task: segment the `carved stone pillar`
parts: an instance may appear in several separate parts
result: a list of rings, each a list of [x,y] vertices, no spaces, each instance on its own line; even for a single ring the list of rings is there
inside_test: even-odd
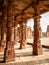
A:
[[[40,33],[39,31],[40,37],[41,39],[43,36],[41,26],[40,28]]]
[[[21,31],[20,33],[20,27],[17,27],[17,41],[21,42],[20,41],[20,37],[21,39],[20,35]]]
[[[14,37],[15,44],[17,41],[17,27],[15,25]]]
[[[5,62],[11,61],[15,60],[15,55],[14,48],[14,44],[13,31],[12,23],[14,20],[14,16],[9,15],[11,16],[8,17],[7,28],[7,39],[5,52],[4,59]]]
[[[15,26],[14,36],[14,40],[16,44],[18,40],[19,42],[19,37],[20,39],[19,35],[19,31],[20,31],[19,27]]]
[[[40,38],[40,32],[39,34],[40,30],[40,17],[39,12],[38,5],[35,5],[34,8],[35,13],[34,22],[34,38],[33,49],[33,53],[34,55],[38,55],[42,53],[42,48]]]
[[[17,20],[16,16],[15,18],[14,27],[14,40],[16,44],[17,40],[17,28],[19,27],[17,27],[19,23]]]
[[[1,26],[1,46],[4,46],[5,48],[6,42],[6,29],[7,17],[7,7],[8,3],[7,5],[7,0],[4,0],[3,3],[2,7],[3,7],[2,13],[2,17]]]
[[[49,24],[47,27],[46,37],[49,37]]]
[[[21,34],[20,37],[21,37],[20,42],[20,49],[22,49],[26,48],[26,21],[23,21],[20,25]]]
[[[7,16],[7,26],[6,24],[7,28],[7,32],[6,41],[6,47],[4,53],[4,62],[14,61],[15,60],[15,56],[14,45],[14,44],[13,31],[14,18],[14,15],[11,13],[12,7],[10,4],[12,3],[8,3],[8,8],[7,13],[8,11]]]
[[[2,25],[4,26],[1,26],[1,46],[5,48],[6,44],[6,26]]]

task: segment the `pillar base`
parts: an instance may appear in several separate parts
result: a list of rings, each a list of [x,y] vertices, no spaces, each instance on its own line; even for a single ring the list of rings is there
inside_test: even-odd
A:
[[[12,44],[14,43],[10,42],[9,41],[8,46],[5,50],[4,55],[4,62],[10,62],[15,60],[15,53],[14,48]]]
[[[33,55],[38,55],[42,54],[42,45],[41,47],[40,43],[36,43],[38,44],[33,44]]]
[[[14,50],[6,50],[6,54],[4,60],[6,62],[16,61],[15,60],[15,55]]]
[[[21,44],[20,42],[20,49],[26,49],[26,41],[24,42],[23,40]]]

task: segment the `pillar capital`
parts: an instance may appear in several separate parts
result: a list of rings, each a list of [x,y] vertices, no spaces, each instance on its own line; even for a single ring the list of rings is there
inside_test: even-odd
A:
[[[36,19],[36,18],[40,19],[41,18],[40,14],[39,16],[35,16],[32,18]]]

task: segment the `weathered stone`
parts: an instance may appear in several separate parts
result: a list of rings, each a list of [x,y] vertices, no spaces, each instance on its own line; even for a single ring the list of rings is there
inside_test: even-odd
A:
[[[39,35],[40,31],[40,18],[38,6],[38,1],[34,7],[35,14],[34,23],[34,38],[33,49],[33,53],[34,55],[38,55],[42,53],[42,48],[40,38],[40,33]]]
[[[21,32],[21,36],[20,45],[20,49],[22,49],[26,48],[26,21],[23,21],[20,25]]]
[[[17,27],[17,41],[20,41],[20,27],[21,26]]]
[[[27,26],[26,29],[26,38],[31,39],[34,37],[33,33],[30,26]]]
[[[49,26],[48,24],[47,29],[46,36],[49,37]]]
[[[9,1],[8,4],[8,8],[7,13],[8,11],[7,16],[7,25],[6,23],[7,30],[6,43],[6,47],[4,53],[4,60],[5,62],[15,60],[15,56],[14,45],[14,33],[13,35],[14,31],[13,27],[14,25],[14,15],[11,14],[11,6],[9,5],[11,5]]]
[[[15,56],[14,45],[12,41],[8,41],[7,44],[7,46],[4,52],[5,52],[4,55],[5,53],[4,57],[4,61],[7,62],[14,61],[15,60]]]
[[[32,0],[21,0],[20,2],[19,0],[1,0],[2,2],[0,3],[0,5],[2,5],[2,6],[0,6],[0,10],[2,10],[2,18],[3,19],[1,23],[1,45],[3,41],[5,41],[5,32],[7,32],[7,36],[6,36],[6,48],[5,48],[5,52],[4,53],[5,55],[4,55],[4,60],[6,62],[6,61],[11,61],[15,59],[15,52],[14,52],[14,29],[13,29],[13,26],[14,26],[14,18],[16,14],[16,18],[17,16],[22,15],[22,16],[27,19],[27,18],[30,18],[35,16],[35,18],[34,18],[34,23],[36,24],[34,25],[34,45],[33,45],[33,54],[37,55],[42,53],[42,49],[41,49],[42,48],[40,43],[40,39],[39,38],[40,38],[39,29],[40,26],[39,26],[39,19],[38,19],[38,16],[39,16],[39,11],[42,13],[45,12],[45,9],[46,11],[49,11],[49,8],[44,6],[45,6],[38,3],[38,1],[36,0],[35,1],[32,1]],[[20,28],[21,28],[21,39],[20,42],[22,43],[20,44],[20,48],[25,48],[26,47],[26,24],[24,24],[25,22],[23,20],[25,19],[21,20],[21,16],[20,16],[20,18],[18,17],[18,19],[17,20],[20,21],[20,20],[23,21],[23,22],[20,24],[21,25]],[[37,4],[39,5],[37,6]],[[7,28],[7,30],[5,30]],[[3,3],[5,3],[3,4]],[[34,5],[34,4],[36,4]],[[1,8],[1,7],[3,7]],[[32,7],[34,7],[32,8]],[[40,7],[38,8],[38,7]],[[6,26],[6,25],[8,25]],[[34,4],[33,4],[34,3]],[[33,6],[32,6],[33,5]],[[47,5],[46,5],[47,6]],[[9,60],[10,59],[10,60]]]
[[[14,32],[14,40],[16,43],[17,39],[17,27],[13,28],[15,29]]]
[[[3,2],[3,8],[2,15],[1,28],[1,46],[5,47],[6,43],[6,29],[7,17],[7,8],[8,2],[9,1],[5,0]]]
[[[40,26],[39,32],[40,38],[44,36],[43,35],[41,27]]]

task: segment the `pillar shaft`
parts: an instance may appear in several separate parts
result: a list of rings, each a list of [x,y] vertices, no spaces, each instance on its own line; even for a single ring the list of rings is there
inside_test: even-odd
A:
[[[15,19],[14,26],[14,40],[16,44],[17,42],[17,30],[19,22],[18,23],[17,19]]]
[[[7,3],[7,0],[4,0],[3,3],[2,7],[3,5],[2,15],[1,28],[1,45],[4,45],[5,46],[6,42],[5,44],[6,40],[6,29],[7,17],[7,4],[5,4],[5,1]]]
[[[24,20],[20,25],[21,30],[20,28],[21,33],[20,38],[21,36],[20,43],[20,49],[22,49],[26,48],[26,22]]]
[[[8,5],[8,9],[7,13],[8,11],[7,18],[7,26],[6,24],[7,28],[7,32],[6,41],[6,46],[4,54],[4,60],[5,62],[14,61],[15,59],[15,58],[14,45],[13,32],[13,27],[14,21],[14,17],[11,13],[10,9],[11,7],[9,3]]]
[[[17,41],[17,27],[15,26],[14,35],[14,39],[16,43]]]
[[[49,37],[49,26],[48,24],[47,29],[46,36]]]
[[[14,32],[13,32],[13,27],[10,25],[10,23],[7,22],[7,38],[6,39],[7,39],[7,42],[6,42],[5,57],[4,57],[5,62],[12,61],[15,60],[15,52],[14,52],[14,36],[13,35]],[[12,18],[8,18],[9,21],[12,22],[12,20],[15,20],[13,19],[13,16],[11,16]],[[10,19],[10,20],[9,19]],[[11,23],[12,24],[12,23]]]
[[[35,13],[34,24],[34,39],[33,50],[33,54],[36,55],[43,53],[42,52],[42,48],[40,38],[40,17],[39,12],[38,5],[35,5],[34,9]]]

